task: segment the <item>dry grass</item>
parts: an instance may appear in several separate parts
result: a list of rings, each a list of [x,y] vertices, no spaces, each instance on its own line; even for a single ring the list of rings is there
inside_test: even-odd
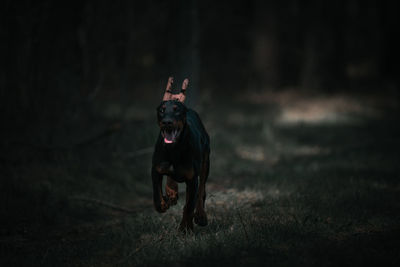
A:
[[[400,145],[398,121],[378,105],[365,106],[365,102],[349,97],[306,97],[288,91],[226,103],[214,102],[208,111],[201,114],[212,138],[211,173],[207,187],[208,195],[206,206],[210,224],[204,228],[195,226],[194,233],[185,235],[177,231],[183,207],[184,187],[180,187],[181,196],[178,204],[163,214],[157,214],[152,208],[149,170],[151,158],[150,150],[156,134],[156,127],[146,114],[153,114],[153,108],[133,107],[121,108],[109,107],[107,115],[120,116],[127,121],[122,132],[84,151],[57,152],[50,155],[51,161],[42,159],[17,166],[5,165],[4,174],[10,179],[4,180],[2,219],[4,217],[0,241],[2,266],[199,266],[209,265],[262,266],[359,265],[369,263],[386,266],[399,263],[399,182],[398,151]],[[132,210],[128,213],[90,202],[72,200],[74,196],[96,199]]]

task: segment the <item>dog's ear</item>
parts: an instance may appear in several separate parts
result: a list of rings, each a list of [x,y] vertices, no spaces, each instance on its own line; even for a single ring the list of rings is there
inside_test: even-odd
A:
[[[174,100],[176,100],[182,103],[184,103],[186,95],[186,90],[188,86],[189,80],[188,78],[185,79],[182,84],[181,92],[178,94],[172,94],[172,89],[173,77],[169,77],[166,89],[164,94],[163,101]]]
[[[186,90],[188,86],[189,80],[187,77],[183,82],[182,85],[181,92],[173,97],[179,101],[179,102],[184,103],[186,96]]]
[[[173,82],[173,77],[169,77],[165,92],[163,97],[163,101],[173,100],[172,99],[172,90],[171,90]]]

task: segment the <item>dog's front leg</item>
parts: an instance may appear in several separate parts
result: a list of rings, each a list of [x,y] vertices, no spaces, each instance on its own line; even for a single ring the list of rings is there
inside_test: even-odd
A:
[[[194,175],[191,179],[187,179],[186,182],[186,203],[184,208],[182,221],[181,221],[179,229],[182,231],[193,230],[193,224],[194,210],[197,199],[198,191],[198,176]]]
[[[178,184],[169,176],[168,175],[165,189],[166,195],[168,200],[168,204],[172,206],[177,204],[177,201],[179,197],[178,194]]]
[[[165,200],[162,193],[162,183],[163,175],[158,172],[154,166],[152,168],[152,174],[153,194],[153,200],[154,206],[157,211],[161,213],[165,212],[169,207],[167,202]]]

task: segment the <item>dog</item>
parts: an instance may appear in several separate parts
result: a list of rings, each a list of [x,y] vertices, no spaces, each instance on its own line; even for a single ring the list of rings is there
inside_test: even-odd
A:
[[[160,131],[155,147],[152,160],[152,169],[151,169],[153,189],[153,200],[156,211],[163,213],[171,206],[176,204],[178,199],[178,183],[186,183],[186,200],[183,212],[183,216],[179,228],[182,231],[193,231],[193,219],[196,224],[200,226],[206,226],[208,223],[207,216],[204,209],[206,197],[205,185],[209,174],[210,162],[210,139],[198,114],[193,110],[186,107],[184,103],[189,80],[187,78],[183,81],[180,93],[174,95],[172,92],[173,77],[169,77],[162,103],[157,108],[157,118]],[[162,190],[163,175],[167,176],[167,180],[165,190],[166,195],[164,196]]]

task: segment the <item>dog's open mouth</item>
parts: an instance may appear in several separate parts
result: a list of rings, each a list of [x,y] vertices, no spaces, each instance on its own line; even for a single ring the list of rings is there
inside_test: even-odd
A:
[[[179,129],[175,128],[165,128],[160,130],[164,139],[164,143],[171,144],[171,143],[175,143],[177,138],[178,137],[180,133]]]

